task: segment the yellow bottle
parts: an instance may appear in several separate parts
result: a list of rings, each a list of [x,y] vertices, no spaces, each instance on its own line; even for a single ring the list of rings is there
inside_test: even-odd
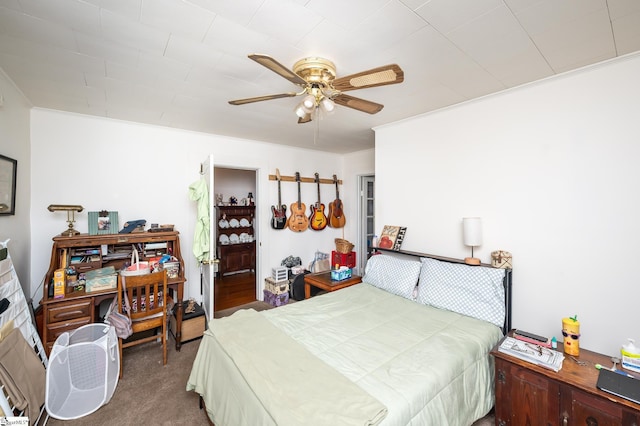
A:
[[[564,352],[569,355],[575,356],[579,356],[579,347],[580,327],[580,323],[577,319],[577,315],[573,317],[567,317],[562,319],[562,331],[564,347]]]

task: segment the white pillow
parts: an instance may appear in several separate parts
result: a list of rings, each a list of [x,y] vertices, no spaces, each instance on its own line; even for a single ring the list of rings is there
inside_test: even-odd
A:
[[[504,325],[505,313],[505,296],[503,284],[505,270],[501,269],[445,262],[423,257],[418,290],[417,302],[448,310],[489,322],[501,327]]]
[[[371,257],[367,262],[363,282],[367,283],[394,294],[413,300],[413,292],[418,280],[420,272],[421,264],[418,260],[407,260],[392,256],[379,254]]]

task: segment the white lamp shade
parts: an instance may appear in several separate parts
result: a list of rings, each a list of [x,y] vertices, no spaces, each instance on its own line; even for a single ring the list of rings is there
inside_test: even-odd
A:
[[[465,245],[473,247],[482,245],[482,227],[481,218],[477,217],[467,217],[463,219],[463,240]]]
[[[302,103],[305,109],[309,111],[313,109],[316,105],[316,101],[315,97],[311,95],[307,95],[303,100]]]
[[[304,118],[307,113],[307,112],[303,106],[302,104],[301,104],[297,106],[295,110],[296,115],[301,118]]]
[[[325,98],[322,99],[321,104],[325,111],[327,112],[331,112],[333,111],[335,106],[334,102],[330,99],[325,97]]]

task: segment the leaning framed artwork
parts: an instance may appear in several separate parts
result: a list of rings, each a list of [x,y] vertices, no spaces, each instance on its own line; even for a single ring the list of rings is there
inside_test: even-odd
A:
[[[88,212],[88,221],[89,235],[117,234],[119,226],[118,221],[118,212],[102,210],[98,212]]]
[[[15,209],[16,187],[17,167],[17,161],[6,156],[0,155],[0,215],[15,215]]]

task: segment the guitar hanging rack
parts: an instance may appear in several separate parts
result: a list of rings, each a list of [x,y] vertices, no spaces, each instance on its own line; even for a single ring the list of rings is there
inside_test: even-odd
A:
[[[316,177],[300,177],[300,183],[316,183]],[[280,180],[284,182],[296,182],[296,176],[286,176],[282,175],[284,176],[280,176]],[[320,184],[329,184],[333,185],[336,182],[332,179],[328,179],[320,178],[319,181]],[[277,181],[278,179],[276,175],[271,175],[270,173],[269,178],[270,181]],[[338,184],[342,186],[342,180],[338,180]]]

